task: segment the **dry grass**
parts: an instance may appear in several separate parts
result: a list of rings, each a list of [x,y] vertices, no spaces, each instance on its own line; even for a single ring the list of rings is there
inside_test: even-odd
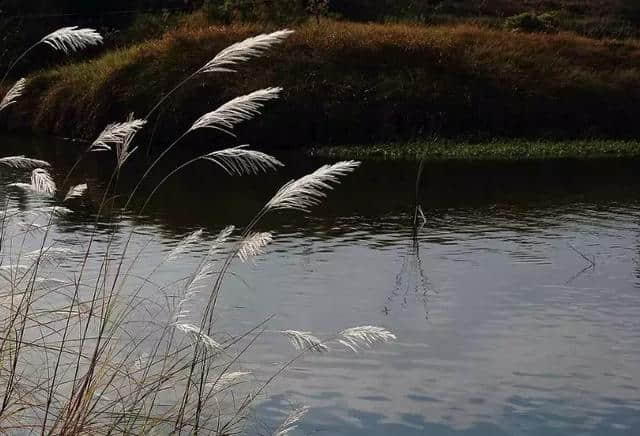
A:
[[[296,34],[249,75],[203,77],[189,85],[180,96],[170,99],[165,111],[173,116],[159,124],[159,133],[175,133],[213,107],[235,95],[246,93],[273,83],[284,86],[287,108],[279,107],[262,123],[252,124],[248,138],[266,138],[277,144],[366,142],[415,138],[435,133],[449,136],[487,134],[494,136],[631,136],[639,133],[634,113],[640,98],[640,42],[633,40],[597,40],[570,34],[527,34],[496,30],[468,24],[434,26],[366,24],[325,21],[320,27],[310,23],[297,28]],[[34,75],[23,112],[12,118],[13,124],[60,135],[91,138],[109,121],[123,118],[131,109],[141,114],[157,96],[169,90],[183,77],[228,44],[265,29],[257,25],[206,26],[196,20],[160,39],[109,53],[94,61],[68,65]],[[274,129],[274,120],[285,115],[289,123]],[[354,113],[360,122],[353,126]]]

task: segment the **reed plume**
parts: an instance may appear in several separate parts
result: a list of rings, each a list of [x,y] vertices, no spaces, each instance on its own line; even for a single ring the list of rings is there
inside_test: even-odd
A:
[[[320,353],[329,351],[329,347],[325,345],[322,341],[310,332],[304,331],[286,330],[281,332],[290,339],[289,340],[296,350],[301,351],[315,351]]]
[[[63,200],[63,202],[76,198],[78,198],[84,195],[88,188],[87,184],[85,183],[86,184],[82,184],[76,185],[71,187],[65,196]]]
[[[314,172],[296,180],[293,180],[285,184],[265,206],[265,210],[270,211],[286,209],[299,210],[299,211],[308,212],[312,206],[318,205],[326,196],[325,191],[333,189],[331,186],[339,183],[339,177],[346,175],[354,171],[361,163],[354,161],[343,161],[332,165],[324,165]]]
[[[282,88],[277,87],[273,87],[255,91],[249,94],[235,98],[224,104],[215,110],[205,114],[196,121],[190,128],[188,132],[203,128],[209,128],[219,130],[232,136],[236,136],[231,131],[236,125],[244,121],[252,119],[255,116],[260,114],[260,109],[264,106],[264,102],[278,98]]]
[[[96,30],[87,28],[81,29],[76,26],[61,28],[47,35],[20,54],[15,60],[10,63],[8,68],[0,82],[1,87],[7,77],[13,69],[24,57],[41,44],[47,45],[51,47],[55,50],[62,51],[66,54],[80,50],[90,46],[96,46],[103,43],[103,38]]]
[[[201,239],[204,231],[200,229],[193,232],[188,235],[170,252],[165,261],[169,262],[178,258],[188,250],[191,245],[195,243]]]
[[[274,157],[262,152],[247,149],[248,145],[241,145],[235,147],[219,150],[205,155],[203,159],[214,163],[221,167],[227,174],[240,176],[243,175],[255,175],[261,172],[275,171],[279,167],[285,166],[284,164]]]
[[[93,29],[87,28],[80,28],[77,26],[72,26],[59,29],[45,36],[40,42],[49,46],[55,50],[62,51],[67,54],[81,50],[90,46],[96,46],[103,43],[103,38],[98,32]]]
[[[242,262],[246,262],[250,259],[258,255],[263,253],[267,245],[273,241],[273,234],[266,232],[259,232],[248,235],[242,242],[238,252],[238,256]]]
[[[253,58],[261,56],[275,45],[281,43],[289,36],[295,32],[287,29],[277,31],[267,34],[263,34],[248,38],[240,42],[234,44],[226,48],[220,52],[211,60],[198,71],[204,73],[227,72],[236,72],[231,67],[241,62],[245,62]]]
[[[371,348],[374,344],[382,343],[397,339],[396,336],[389,331],[381,327],[371,326],[362,326],[343,330],[340,334],[341,339],[338,342],[356,353],[360,349]]]
[[[14,168],[19,169],[33,169],[45,167],[51,167],[50,163],[43,160],[28,158],[23,155],[15,156],[0,158],[0,164]]]
[[[274,434],[274,436],[287,436],[298,427],[299,422],[304,418],[310,409],[308,406],[303,406],[293,410],[287,417]]]
[[[26,88],[27,82],[25,78],[22,78],[15,83],[9,90],[4,97],[0,102],[0,112],[1,112],[11,105],[16,103],[17,99],[21,96]]]

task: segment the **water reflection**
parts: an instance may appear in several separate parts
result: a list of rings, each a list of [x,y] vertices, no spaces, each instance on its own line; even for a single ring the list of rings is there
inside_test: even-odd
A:
[[[261,223],[261,230],[274,231],[276,238],[268,253],[252,265],[236,265],[233,273],[243,280],[230,280],[220,303],[219,329],[241,333],[275,312],[270,328],[310,330],[324,337],[347,325],[381,324],[397,333],[399,342],[356,357],[343,351],[302,360],[271,389],[272,398],[257,411],[255,434],[267,433],[294,403],[310,404],[313,412],[302,425],[300,434],[371,435],[601,434],[632,435],[640,433],[640,276],[638,238],[640,234],[640,180],[637,161],[612,161],[499,164],[442,163],[425,165],[417,196],[415,165],[407,162],[366,162],[311,215],[278,214]],[[67,183],[89,183],[89,197],[69,205],[73,212],[55,221],[54,240],[72,244],[98,228],[95,255],[104,255],[108,231],[114,225],[119,243],[134,229],[132,252],[142,250],[140,275],[146,275],[187,232],[203,227],[206,235],[177,264],[156,278],[160,284],[188,274],[221,228],[229,224],[242,226],[285,180],[304,174],[323,162],[294,155],[280,157],[290,165],[279,174],[261,178],[228,178],[203,163],[167,182],[143,216],[139,216],[140,201],[121,215],[117,207],[106,219],[94,220],[110,168],[98,159],[88,158]],[[35,141],[31,144],[6,139],[4,154],[23,153],[53,161],[55,181],[62,183],[77,154],[70,144]],[[245,367],[260,376],[270,375],[289,349],[285,341],[264,339],[246,357]],[[15,190],[0,188],[0,200],[25,211],[48,203]],[[127,194],[144,163],[133,161],[119,181],[119,191]],[[1,169],[0,181],[3,188],[22,174]],[[424,227],[415,226],[418,204],[426,216]],[[155,291],[147,288],[143,297],[165,303]],[[596,262],[591,268],[569,245]]]

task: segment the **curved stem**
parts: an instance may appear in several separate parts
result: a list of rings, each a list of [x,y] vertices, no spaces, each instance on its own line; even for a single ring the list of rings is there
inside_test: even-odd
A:
[[[130,204],[133,197],[140,187],[142,183],[161,159],[180,141],[189,134],[191,130],[187,130],[159,155],[149,167],[140,179],[129,196],[125,205],[124,208],[126,210]]]
[[[199,68],[198,70],[183,80],[177,85],[162,97],[158,102],[147,114],[144,119],[147,120],[171,95],[185,84],[192,79],[202,71]]]
[[[36,47],[43,41],[39,41],[33,45],[26,50],[17,58],[11,63],[10,64],[8,69],[1,80],[0,81],[0,88],[3,85],[5,80],[12,70],[19,62],[21,60]]]

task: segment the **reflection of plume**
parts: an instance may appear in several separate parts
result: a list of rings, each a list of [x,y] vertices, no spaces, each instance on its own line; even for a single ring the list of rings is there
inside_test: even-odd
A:
[[[422,302],[425,312],[425,317],[428,317],[428,297],[431,286],[425,274],[420,255],[419,239],[419,235],[426,223],[426,219],[419,201],[419,189],[423,171],[424,161],[421,161],[417,172],[415,191],[415,201],[411,240],[408,245],[406,251],[401,269],[396,277],[394,290],[387,298],[387,304],[384,309],[385,314],[389,314],[395,301],[399,299],[401,308],[406,308],[409,304],[409,300],[412,296],[418,301]]]

